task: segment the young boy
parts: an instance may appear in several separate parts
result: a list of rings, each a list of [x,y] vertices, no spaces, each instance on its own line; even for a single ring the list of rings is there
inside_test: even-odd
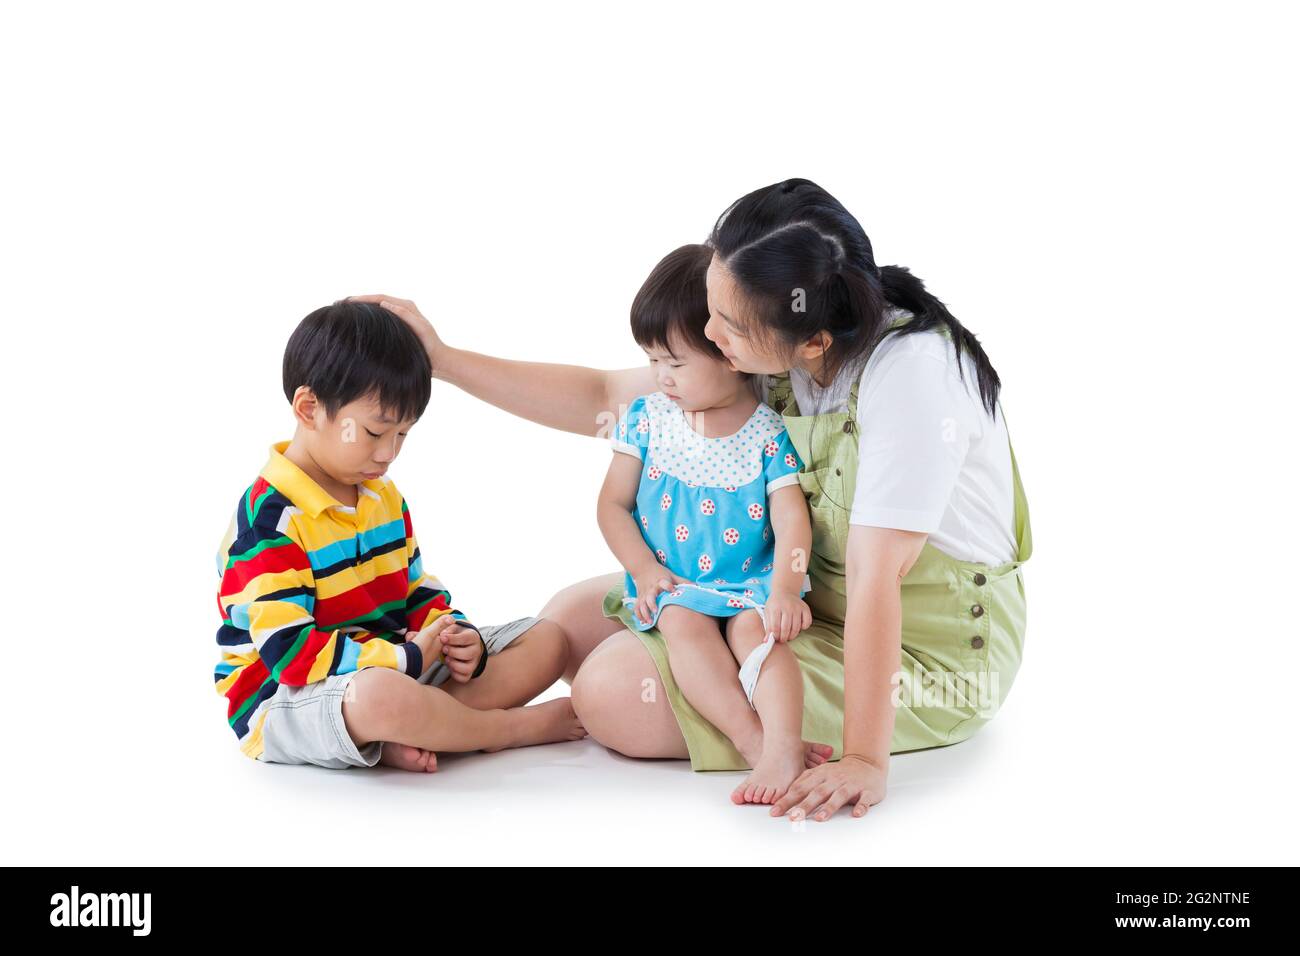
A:
[[[372,304],[342,301],[308,314],[291,336],[283,359],[283,385],[297,424],[292,441],[276,443],[261,474],[241,498],[218,555],[220,626],[216,637],[223,656],[215,671],[216,690],[228,700],[228,720],[246,756],[269,762],[313,764],[331,768],[384,764],[426,773],[436,770],[436,751],[491,750],[585,737],[568,697],[529,707],[521,706],[562,676],[566,637],[554,622],[527,617],[498,626],[478,628],[456,607],[442,582],[424,570],[407,505],[386,472],[430,399],[431,377],[427,354],[401,319]]]

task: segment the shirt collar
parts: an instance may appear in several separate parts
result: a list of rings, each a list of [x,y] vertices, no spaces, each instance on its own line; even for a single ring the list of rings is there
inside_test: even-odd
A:
[[[326,491],[297,465],[283,454],[291,442],[282,441],[271,445],[269,459],[261,471],[261,477],[283,494],[308,517],[317,518],[325,509],[336,508],[350,513],[354,509],[341,503]],[[358,508],[368,496],[359,488]]]

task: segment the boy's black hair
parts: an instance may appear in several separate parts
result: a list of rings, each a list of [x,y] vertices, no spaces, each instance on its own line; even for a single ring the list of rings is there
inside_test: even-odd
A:
[[[283,357],[283,388],[291,403],[296,389],[303,384],[311,388],[331,419],[341,407],[356,399],[374,396],[386,413],[400,420],[417,419],[423,414],[431,396],[431,369],[427,353],[413,331],[399,318],[376,304],[341,300],[307,314],[291,335]]]
[[[657,264],[638,291],[631,308],[631,325],[634,338],[643,348],[662,348],[671,352],[670,333],[674,333],[678,340],[721,361],[724,357],[718,347],[703,334],[709,318],[705,277],[713,255],[712,248],[701,244],[687,244],[672,251]]]

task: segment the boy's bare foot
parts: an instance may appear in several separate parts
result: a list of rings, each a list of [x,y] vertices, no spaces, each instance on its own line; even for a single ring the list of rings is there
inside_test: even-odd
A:
[[[484,748],[489,753],[509,747],[521,747],[554,742],[577,740],[586,737],[587,733],[573,709],[571,698],[565,697],[511,710],[516,718],[516,738],[504,747]]]
[[[806,742],[796,741],[787,746],[778,745],[774,742],[765,741],[763,752],[749,776],[732,791],[731,801],[739,806],[746,803],[771,804],[780,798],[808,764],[810,747]]]
[[[414,772],[434,773],[437,769],[437,757],[435,752],[390,741],[382,744],[380,764]]]

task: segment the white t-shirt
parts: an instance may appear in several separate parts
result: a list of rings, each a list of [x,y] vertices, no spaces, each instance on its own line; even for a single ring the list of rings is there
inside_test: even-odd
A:
[[[954,350],[944,334],[936,331],[886,337],[863,366],[861,360],[844,368],[827,388],[821,388],[807,371],[792,369],[789,377],[800,414],[811,415],[846,410],[854,376],[860,376],[857,416],[859,427],[859,463],[850,524],[926,532],[933,546],[959,560],[996,565],[1012,560],[1016,552],[1013,483],[1008,435],[1000,409],[995,421],[984,408],[979,395],[975,367],[969,355],[964,359],[965,379],[959,378]],[[907,318],[909,313],[895,310],[887,319]]]

